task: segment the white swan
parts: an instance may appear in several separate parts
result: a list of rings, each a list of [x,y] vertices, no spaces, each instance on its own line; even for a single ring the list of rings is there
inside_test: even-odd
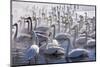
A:
[[[55,62],[52,60],[50,59],[53,58],[54,58],[54,60],[56,59],[57,61],[57,58],[62,58],[60,57],[64,58],[65,52],[65,50],[59,46],[58,42],[55,38],[55,25],[50,26],[54,28],[53,33],[54,31],[53,36],[51,39],[48,38],[49,41],[45,41],[48,43],[42,45],[41,47],[40,45],[40,49],[43,53],[46,58],[46,62],[49,63],[50,63],[51,60],[52,62],[53,63]],[[61,61],[60,60],[60,62],[61,62]]]
[[[87,57],[88,58],[90,57],[88,55],[89,51],[85,49],[77,48],[78,49],[74,49],[68,53],[68,57],[67,58],[68,62],[77,62],[84,61],[88,61]]]
[[[38,47],[37,42],[34,42],[38,40],[36,39],[38,39],[35,32],[34,31],[32,36],[33,38],[33,43],[30,47],[30,48],[27,49],[25,57],[26,61],[30,61],[29,62],[30,65],[33,61],[33,64],[36,64],[37,62],[37,60],[39,52],[39,45]]]
[[[44,55],[46,63],[55,63],[55,59],[57,63],[58,58],[59,60],[65,57],[65,50],[59,46],[58,46],[58,44],[57,44],[54,41],[53,42],[47,44],[47,45],[45,45],[45,48],[42,48],[43,49],[42,51]],[[63,62],[63,61],[59,61],[59,62]],[[41,47],[40,48],[41,48]],[[43,51],[44,50],[44,51]]]
[[[88,55],[89,55],[89,61],[93,61],[96,60],[96,43],[95,39],[91,39],[87,41],[87,45],[84,46],[84,48],[90,51]]]
[[[72,25],[71,30],[74,30],[73,35],[72,33],[73,37],[73,45],[75,49],[76,47],[76,46],[75,42],[77,38],[79,35],[79,28],[78,30],[79,26],[78,28],[78,23],[76,23]]]
[[[12,51],[12,60],[14,63],[13,63],[15,65],[15,64],[23,64],[23,61],[22,60],[24,59],[22,58],[24,54],[24,50],[26,50],[27,48],[32,43],[32,39],[30,39],[30,36],[27,35],[25,35],[24,34],[22,36],[20,35],[18,36],[18,34],[20,34],[18,30],[18,23],[16,23],[13,25],[14,26],[17,28],[15,29],[15,34],[14,34],[14,37],[12,38],[11,51]],[[15,56],[17,56],[17,58]],[[18,59],[19,56],[19,59]],[[16,55],[15,55],[16,54]]]
[[[55,25],[53,25],[54,27],[54,37],[53,35],[54,39],[56,39],[59,45],[59,47],[63,48],[64,50],[64,54],[65,52],[64,57],[65,58],[66,57],[68,53],[72,48],[73,47],[70,41],[72,40],[70,40],[71,38],[70,34],[64,33],[59,33],[55,35]],[[64,61],[63,59],[62,63]]]

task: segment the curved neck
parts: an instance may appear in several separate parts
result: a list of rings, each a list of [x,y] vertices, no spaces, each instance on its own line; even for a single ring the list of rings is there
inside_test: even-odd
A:
[[[70,44],[70,40],[71,39],[67,38],[68,42],[67,52],[66,50],[67,54],[67,57],[69,52],[69,51],[71,43]]]
[[[75,37],[78,37],[78,28],[76,24],[75,29]]]
[[[29,30],[29,21],[27,21],[28,25],[28,32]]]
[[[76,22],[77,20],[77,12],[76,14]]]
[[[34,30],[36,30],[37,24],[37,20],[35,20],[35,23]]]
[[[32,32],[33,44],[34,44],[38,45],[39,43],[38,38],[35,32]]]
[[[70,31],[71,22],[68,21],[69,23],[68,22],[69,26],[69,34],[71,30]]]
[[[87,32],[85,32],[86,36],[86,45],[87,43],[87,36],[88,38],[87,34],[88,36]]]
[[[18,24],[17,24],[13,26],[17,27],[16,28],[15,35],[14,36],[14,40],[16,38],[18,33],[17,34],[18,30]]]
[[[30,20],[30,33],[32,30],[32,20]]]
[[[85,21],[87,21],[87,13],[85,13]]]
[[[78,28],[79,27],[75,26],[75,30],[74,37],[73,46],[76,47],[75,43],[76,39],[78,36]]]
[[[35,24],[33,29],[36,30],[37,22],[36,16],[33,17],[33,21],[35,21],[34,25]],[[32,20],[31,21],[32,23]]]
[[[60,22],[58,19],[58,32],[60,32],[61,31]]]
[[[88,22],[86,26],[87,29],[86,30],[89,35],[90,32],[90,26]]]
[[[28,26],[29,29],[29,32],[32,32],[32,21],[33,20],[29,19],[28,20],[29,26],[28,24],[29,28]],[[29,22],[29,20],[30,20],[30,21]]]
[[[55,33],[56,29],[55,25],[50,26],[53,27],[53,38],[55,38]]]
[[[69,37],[68,40],[68,45],[66,53],[66,62],[69,62],[68,54],[70,49],[71,43]]]
[[[69,22],[67,21],[65,21],[65,33],[68,29],[68,26]]]

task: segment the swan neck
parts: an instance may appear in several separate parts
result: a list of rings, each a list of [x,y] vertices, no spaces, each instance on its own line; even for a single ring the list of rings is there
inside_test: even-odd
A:
[[[66,53],[67,51],[67,57],[69,52],[69,51],[71,43],[70,44],[70,39],[68,37],[68,45],[67,49]]]
[[[55,25],[51,26],[53,27],[53,38],[55,38],[55,32],[56,30]]]
[[[36,30],[37,24],[37,19],[35,22],[34,30]]]
[[[29,29],[29,21],[27,22],[28,24],[28,31]]]
[[[30,18],[29,27],[29,32],[32,32],[32,20]]]
[[[38,45],[39,43],[38,37],[37,36],[35,32],[33,32],[33,38],[32,36],[33,40],[33,44],[34,44]]]
[[[76,25],[75,30],[75,36],[78,37],[78,27]]]
[[[16,29],[14,37],[14,40],[16,38],[18,33],[17,34],[18,30],[18,25],[17,24],[15,25]]]

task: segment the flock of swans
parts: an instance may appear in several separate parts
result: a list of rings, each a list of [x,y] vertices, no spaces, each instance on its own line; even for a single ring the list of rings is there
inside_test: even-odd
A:
[[[17,23],[14,23],[12,26],[12,46],[11,44],[12,63],[15,65],[20,65],[35,64],[39,64],[56,63],[66,63],[73,62],[86,61],[90,61],[95,60],[95,50],[96,46],[95,35],[95,17],[90,18],[87,16],[87,12],[84,13],[85,16],[79,15],[78,16],[76,12],[75,14],[75,10],[79,9],[79,7],[77,8],[73,11],[74,15],[72,15],[70,11],[71,9],[67,7],[67,12],[65,12],[62,10],[60,10],[66,7],[60,8],[62,7],[57,6],[52,8],[52,14],[47,17],[44,11],[42,14],[41,13],[42,17],[41,16],[37,17],[36,14],[37,13],[33,11],[33,13],[32,17],[30,16],[27,17],[21,16]],[[73,16],[75,17],[77,18],[73,18]],[[63,13],[63,15],[60,14]],[[76,19],[78,18],[79,20]]]

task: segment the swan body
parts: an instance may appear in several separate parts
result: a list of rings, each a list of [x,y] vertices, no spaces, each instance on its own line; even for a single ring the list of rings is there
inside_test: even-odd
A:
[[[94,32],[89,35],[89,36],[93,38],[94,40],[96,37],[96,36],[95,32]]]
[[[25,58],[28,60],[32,60],[33,59],[34,61],[35,57],[35,55],[36,57],[39,52],[39,47],[36,45],[32,45],[27,51]]]
[[[32,59],[33,59],[36,64],[37,61],[36,60],[39,53],[39,47],[37,41],[38,43],[38,39],[37,36],[35,32],[33,32],[32,35],[33,39],[31,40],[33,40],[33,44],[27,49],[25,57],[26,60],[29,61],[29,64]]]
[[[86,42],[86,37],[80,37],[76,39],[76,43],[79,44],[87,43]]]
[[[96,58],[96,51],[95,53],[96,47],[96,41],[93,39],[91,39],[87,41],[87,45],[84,46],[84,48],[90,51],[88,55],[89,55],[89,60],[92,61],[90,60],[95,60]]]
[[[85,49],[76,48],[78,49],[74,49],[68,53],[69,57],[78,57],[78,56],[83,54],[86,53],[86,54],[90,52],[89,51]]]
[[[88,53],[89,55],[89,51],[85,49],[77,48],[78,49],[74,49],[68,53],[68,58],[66,58],[70,60],[67,62],[76,62],[83,61],[87,61],[87,58],[89,58]]]
[[[39,41],[40,44],[38,45],[41,46],[41,42],[45,41],[46,42],[47,41],[50,34],[50,28],[46,26],[40,26],[36,27],[35,31],[37,34]]]
[[[93,39],[91,39],[87,41],[87,46],[91,46],[89,47],[94,46],[95,48],[96,43],[97,42]]]
[[[46,54],[51,54],[58,50],[64,51],[64,49],[60,47],[53,43],[49,43],[45,51],[43,52]],[[64,53],[64,52],[63,51],[63,53]]]
[[[56,40],[60,40],[69,38],[72,37],[68,34],[64,33],[60,33],[56,35],[55,38]]]
[[[45,26],[38,26],[38,28],[37,26],[35,30],[38,31],[47,32],[49,29],[49,27]]]

